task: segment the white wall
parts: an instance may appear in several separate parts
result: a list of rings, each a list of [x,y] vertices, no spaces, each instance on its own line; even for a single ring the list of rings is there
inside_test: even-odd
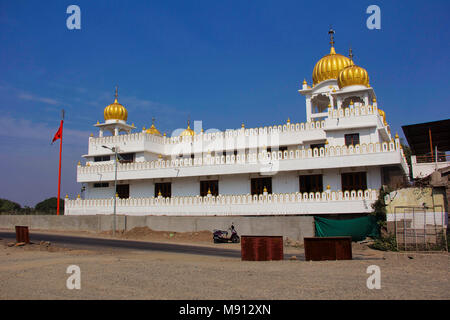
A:
[[[281,172],[271,177],[273,178],[272,179],[272,192],[275,193],[290,193],[299,191],[299,180],[298,176],[300,176],[295,172]]]
[[[93,187],[94,183],[92,183],[86,184],[86,189],[84,193],[84,198],[87,199],[101,199],[112,198],[114,194],[114,182],[109,182],[109,187],[105,188],[95,188]]]
[[[135,181],[131,181],[130,184],[130,197],[133,198],[152,197],[155,195],[154,192],[154,184],[152,180],[139,180]]]
[[[197,177],[193,177],[191,178],[186,178],[174,179],[173,178],[171,187],[172,195],[173,196],[196,196],[200,194],[200,183]]]
[[[226,176],[221,176],[219,179],[219,194],[224,195],[246,194],[250,194],[250,182],[249,175],[228,175]]]

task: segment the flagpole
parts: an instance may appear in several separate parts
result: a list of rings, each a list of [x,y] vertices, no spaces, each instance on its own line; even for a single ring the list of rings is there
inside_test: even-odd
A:
[[[59,217],[60,211],[60,198],[61,180],[61,164],[62,152],[63,128],[64,114],[64,110],[62,110],[62,117],[60,125],[61,129],[60,147],[59,158],[59,165],[58,184],[57,205],[57,214]]]

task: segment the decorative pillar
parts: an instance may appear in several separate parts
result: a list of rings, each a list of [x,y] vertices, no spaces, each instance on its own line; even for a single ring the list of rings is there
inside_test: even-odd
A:
[[[307,118],[307,122],[310,122],[311,121],[312,107],[311,100],[311,96],[307,96],[306,99],[306,108]]]

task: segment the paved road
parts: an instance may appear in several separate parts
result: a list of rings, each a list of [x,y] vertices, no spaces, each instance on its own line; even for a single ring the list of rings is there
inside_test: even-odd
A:
[[[237,258],[241,257],[240,251],[236,250],[219,248],[206,247],[187,245],[150,242],[126,240],[95,238],[39,233],[34,232],[30,234],[30,242],[38,243],[41,241],[49,241],[57,246],[78,249],[116,249],[135,250],[158,251],[178,253],[191,254]],[[0,231],[0,238],[10,240],[15,240],[15,232],[10,232]]]

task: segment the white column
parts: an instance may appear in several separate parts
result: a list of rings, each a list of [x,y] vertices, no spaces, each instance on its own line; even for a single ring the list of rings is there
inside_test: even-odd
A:
[[[307,122],[310,122],[311,120],[312,109],[311,100],[311,96],[307,96],[306,99],[306,108],[307,118]]]
[[[99,137],[103,137],[103,129],[100,129],[99,132]]]
[[[119,129],[120,128],[116,127],[114,129],[114,136],[120,135],[119,134]]]
[[[337,107],[339,110],[342,106],[342,101],[341,97],[337,97]]]
[[[364,95],[364,103],[366,106],[369,105],[369,97],[367,91]]]

